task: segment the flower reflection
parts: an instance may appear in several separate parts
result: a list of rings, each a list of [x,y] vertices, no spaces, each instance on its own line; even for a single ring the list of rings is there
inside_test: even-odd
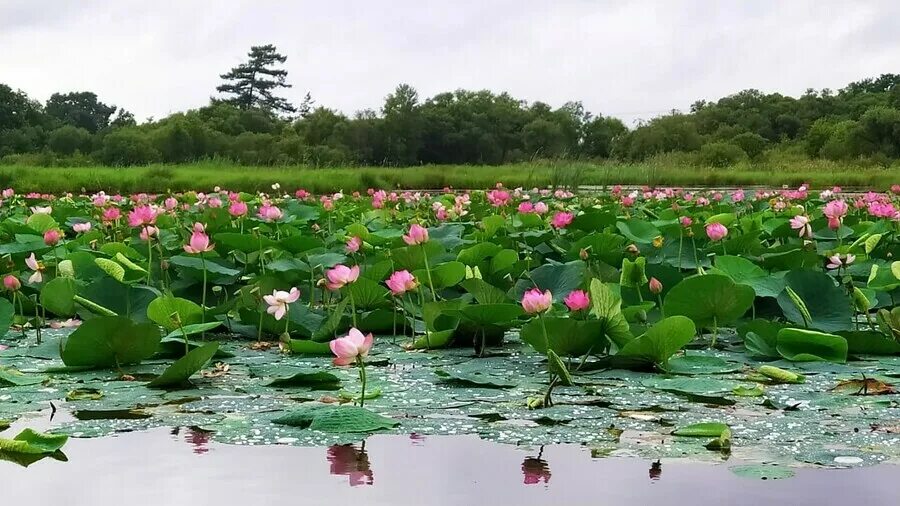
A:
[[[651,464],[649,472],[649,478],[654,481],[660,479],[662,472],[662,467],[659,459]]]
[[[327,450],[327,459],[330,464],[330,474],[335,475],[346,475],[349,479],[349,485],[352,487],[363,485],[370,485],[374,484],[374,478],[373,474],[365,447],[365,442],[362,442],[359,448],[351,444],[330,446]]]
[[[539,484],[542,480],[545,484],[549,483],[552,474],[546,461],[542,457],[543,447],[542,445],[536,457],[527,457],[524,459],[521,467],[524,478],[524,485]]]
[[[408,436],[410,441],[413,446],[423,446],[426,438],[423,434],[412,433]]]
[[[189,427],[184,435],[185,441],[193,447],[192,452],[197,455],[202,455],[209,452],[208,444],[210,438],[211,432],[205,431],[195,427]]]

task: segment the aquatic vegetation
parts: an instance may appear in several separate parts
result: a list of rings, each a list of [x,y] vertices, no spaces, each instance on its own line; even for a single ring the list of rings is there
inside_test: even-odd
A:
[[[52,430],[81,437],[161,425],[196,425],[223,442],[334,444],[347,434],[387,431],[427,433],[477,433],[492,440],[538,444],[562,441],[633,450],[635,437],[654,455],[713,451],[724,454],[752,446],[796,460],[815,461],[836,445],[867,463],[899,457],[878,429],[846,439],[851,426],[888,427],[900,414],[891,378],[900,377],[900,260],[900,213],[894,193],[843,194],[837,187],[817,194],[807,188],[762,192],[690,192],[670,187],[576,194],[563,190],[506,188],[500,185],[488,191],[396,192],[381,190],[314,196],[305,191],[250,194],[222,190],[155,195],[21,195],[9,190],[0,209],[0,267],[5,289],[0,304],[0,360],[0,419],[12,421],[53,401],[81,416]],[[825,418],[834,430],[817,427]]]

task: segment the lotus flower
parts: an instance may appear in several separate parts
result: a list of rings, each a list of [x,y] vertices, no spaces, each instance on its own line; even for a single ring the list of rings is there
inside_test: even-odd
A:
[[[157,216],[156,210],[147,205],[143,205],[135,208],[128,213],[128,220],[129,226],[134,227],[146,226],[147,225],[154,224]]]
[[[828,257],[829,263],[825,266],[829,269],[838,269],[842,267],[846,267],[853,263],[856,257],[852,254],[848,254],[842,258],[838,253]]]
[[[118,220],[121,216],[121,212],[119,208],[115,207],[111,207],[104,210],[102,216],[102,220],[107,223]]]
[[[662,283],[655,277],[651,277],[649,281],[648,286],[650,292],[656,295],[660,294],[663,289]]]
[[[518,206],[517,211],[523,214],[534,213],[534,206],[531,202],[527,201],[522,201]]]
[[[728,230],[725,226],[720,223],[712,223],[706,226],[706,232],[708,237],[713,241],[719,241],[725,238],[728,234]]]
[[[574,214],[567,212],[561,212],[556,213],[553,217],[551,221],[551,226],[557,229],[562,229],[566,227],[571,224],[574,218]]]
[[[418,283],[415,277],[407,270],[393,272],[386,282],[386,284],[394,296],[400,296],[404,294],[408,291],[414,290],[418,287]]]
[[[564,300],[565,305],[573,312],[584,310],[590,306],[590,299],[587,293],[582,290],[576,290],[569,293]]]
[[[273,206],[269,203],[265,203],[264,205],[259,208],[257,215],[264,221],[268,222],[272,222],[277,221],[281,219],[283,215],[282,211],[277,207]]]
[[[348,267],[342,264],[334,267],[326,272],[326,286],[329,290],[334,291],[338,290],[344,286],[355,282],[359,276],[359,266]]]
[[[21,283],[15,275],[9,274],[3,278],[3,283],[5,288],[9,291],[13,292],[18,291],[21,287]]]
[[[808,216],[803,215],[799,215],[789,220],[791,229],[798,230],[798,236],[802,238],[803,237],[812,237],[812,232],[810,222]]]
[[[362,244],[362,240],[359,236],[355,236],[348,240],[346,244],[345,249],[347,253],[354,253],[358,252]]]
[[[85,233],[90,231],[93,225],[89,222],[84,222],[82,223],[76,223],[72,225],[72,229],[77,233]]]
[[[840,228],[842,219],[847,213],[849,209],[848,205],[842,200],[834,200],[827,203],[823,209],[823,213],[828,219],[828,227],[833,230]]]
[[[30,283],[41,283],[43,279],[42,273],[45,268],[42,262],[39,262],[36,258],[34,253],[30,253],[32,254],[24,260],[28,268],[34,271],[27,281]]]
[[[214,244],[211,244],[208,236],[205,232],[205,226],[199,222],[194,224],[193,232],[189,240],[188,244],[184,245],[184,249],[187,253],[194,254],[198,254],[211,251],[214,249]]]
[[[268,306],[266,312],[272,314],[277,321],[284,317],[288,310],[288,304],[292,303],[298,300],[300,296],[299,290],[294,286],[289,292],[276,290],[275,289],[271,295],[266,295],[262,298]]]
[[[539,288],[534,288],[524,293],[521,304],[526,313],[531,314],[535,314],[548,311],[552,304],[552,295],[549,290],[542,292]]]
[[[359,358],[363,358],[367,356],[373,344],[373,336],[371,333],[364,335],[357,328],[351,328],[347,336],[335,339],[330,342],[330,348],[336,357],[333,361],[334,365],[343,366],[350,365]]]
[[[692,226],[693,222],[692,218],[687,216],[682,216],[679,220],[682,226],[683,227],[687,228]]]
[[[50,206],[35,206],[30,208],[33,214],[51,214],[52,212],[52,207]]]
[[[428,242],[429,236],[427,229],[417,224],[410,225],[409,233],[403,236],[404,242],[408,245],[419,245]]]
[[[236,217],[240,217],[245,216],[248,212],[248,207],[246,203],[238,201],[236,201],[229,206],[228,211],[231,216]]]
[[[149,241],[151,237],[158,235],[159,231],[157,227],[148,225],[142,228],[139,234],[140,239],[144,241]]]
[[[535,204],[533,209],[535,214],[542,215],[549,211],[549,208],[546,203],[542,202],[539,202]]]
[[[59,230],[55,229],[48,229],[44,234],[43,238],[44,242],[47,246],[54,246],[60,242],[61,236]]]

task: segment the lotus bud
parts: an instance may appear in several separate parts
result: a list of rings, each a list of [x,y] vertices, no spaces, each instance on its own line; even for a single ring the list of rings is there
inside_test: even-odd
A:
[[[649,281],[649,288],[650,292],[656,295],[660,294],[663,289],[662,283],[655,277],[651,277]]]

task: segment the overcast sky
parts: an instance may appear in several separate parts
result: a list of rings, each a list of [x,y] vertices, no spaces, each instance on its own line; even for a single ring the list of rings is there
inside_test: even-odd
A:
[[[349,113],[365,108],[379,109],[385,96],[400,82],[412,84],[423,98],[456,88],[502,90],[529,101],[542,100],[556,106],[570,100],[582,100],[588,110],[625,119],[651,118],[673,108],[685,110],[698,98],[717,98],[748,87],[797,95],[809,88],[839,88],[851,81],[888,72],[900,72],[900,0],[685,1],[509,0],[274,1],[258,0],[0,0],[0,81],[43,101],[56,91],[94,90],[103,101],[131,110],[140,119],[205,105],[219,81],[218,75],[241,62],[252,44],[274,43],[288,58],[286,65],[293,88],[283,94],[297,104],[308,90],[317,103]]]

